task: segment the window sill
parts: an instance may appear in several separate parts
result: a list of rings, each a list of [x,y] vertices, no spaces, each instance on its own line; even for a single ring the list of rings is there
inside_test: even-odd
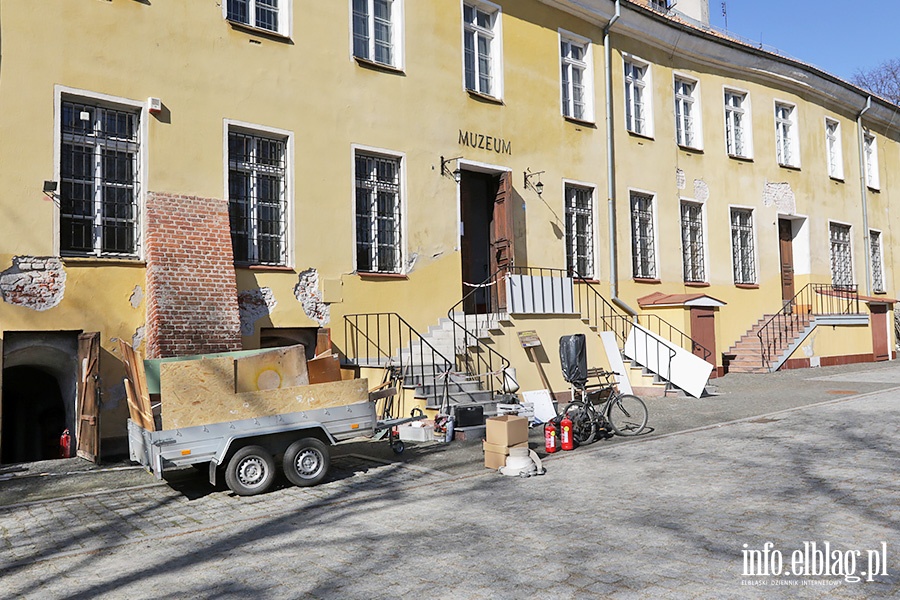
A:
[[[679,149],[686,153],[702,154],[705,152],[702,148],[690,146],[678,145]]]
[[[753,157],[749,156],[733,154],[728,154],[728,157],[737,161],[744,162],[753,163]]]
[[[235,268],[244,268],[252,271],[269,272],[289,272],[293,273],[296,272],[294,268],[288,266],[278,265],[267,265],[245,264],[235,264]]]
[[[401,75],[405,75],[405,71],[397,66],[379,62],[366,58],[354,55],[353,58],[360,67],[376,71],[386,72],[387,73]]]
[[[738,283],[734,283],[735,287],[739,289],[759,289],[759,284]]]
[[[563,115],[564,120],[571,123],[575,125],[579,125],[591,128],[596,129],[597,127],[595,122],[590,120],[585,120]]]
[[[652,284],[660,284],[661,280],[657,278],[649,278],[633,277],[633,281],[637,283]]]
[[[873,187],[869,185],[867,185],[867,187],[868,191],[876,193],[880,193],[880,187]]]
[[[77,256],[61,256],[60,258],[64,265],[69,266],[81,267],[98,266],[113,266],[136,267],[146,267],[146,261],[137,258],[115,257]]]
[[[700,288],[705,288],[710,287],[710,283],[706,282],[684,282],[685,287]]]
[[[293,44],[291,36],[274,31],[254,26],[234,20],[226,19],[233,29],[257,35],[276,41]]]
[[[845,181],[843,177],[834,176],[830,175],[829,178],[836,183],[845,183]]]
[[[409,279],[408,275],[401,273],[390,273],[368,272],[357,272],[357,275],[364,280],[407,280]]]
[[[583,283],[593,285],[598,285],[602,282],[595,278],[574,278],[575,283]]]
[[[503,100],[497,97],[486,94],[467,88],[466,91],[470,97],[474,99],[483,101],[487,103],[499,105],[504,105]]]
[[[630,136],[637,138],[651,141],[655,141],[654,137],[650,135],[636,132],[631,130],[627,130]]]
[[[790,170],[799,172],[802,168],[798,165],[788,164],[779,163],[779,167]]]

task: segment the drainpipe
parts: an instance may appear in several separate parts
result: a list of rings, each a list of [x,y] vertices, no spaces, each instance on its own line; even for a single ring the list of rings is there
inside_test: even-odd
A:
[[[620,0],[615,0],[615,12],[603,30],[604,59],[605,63],[605,80],[607,160],[608,204],[608,229],[610,264],[610,290],[612,302],[632,316],[636,316],[637,312],[618,297],[617,242],[616,227],[614,145],[612,91],[611,55],[610,32],[612,27],[620,17]]]
[[[872,98],[869,95],[866,100],[866,105],[858,115],[856,120],[857,124],[859,153],[860,175],[860,183],[865,244],[866,254],[865,267],[866,281],[866,294],[871,296],[871,261],[869,255],[870,251],[869,246],[870,242],[869,237],[868,215],[867,208],[867,178],[863,128],[862,121],[863,116],[871,107]]]

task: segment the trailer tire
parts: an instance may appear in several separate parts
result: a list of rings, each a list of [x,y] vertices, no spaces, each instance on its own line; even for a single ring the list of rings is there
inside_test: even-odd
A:
[[[270,488],[275,478],[275,463],[271,454],[262,447],[253,445],[239,449],[230,459],[225,471],[225,479],[228,486],[236,495],[249,496],[263,493]]]
[[[283,470],[287,479],[296,486],[306,487],[318,484],[326,477],[330,466],[330,458],[328,446],[319,439],[309,437],[298,440],[291,444],[285,452],[282,463]]]

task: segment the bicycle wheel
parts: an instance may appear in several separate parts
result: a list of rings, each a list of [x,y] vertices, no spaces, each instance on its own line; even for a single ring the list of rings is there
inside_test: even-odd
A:
[[[646,426],[648,419],[648,412],[645,404],[639,397],[628,394],[617,396],[609,402],[606,412],[606,418],[615,433],[624,436],[631,436],[639,434]]]
[[[596,434],[596,424],[591,417],[591,414],[585,406],[583,402],[577,401],[569,404],[563,409],[563,414],[569,417],[573,424],[572,428],[573,440],[579,445],[587,445],[594,441]]]

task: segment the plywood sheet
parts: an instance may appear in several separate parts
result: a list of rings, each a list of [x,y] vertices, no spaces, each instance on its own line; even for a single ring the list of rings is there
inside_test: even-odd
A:
[[[236,393],[267,390],[306,385],[310,384],[304,346],[299,345],[282,348],[277,348],[257,355],[235,358]]]
[[[342,377],[340,362],[336,355],[328,355],[323,357],[318,357],[309,361],[308,364],[309,382],[312,384],[340,381]]]
[[[130,345],[120,339],[118,343],[127,374],[126,383],[126,391],[129,391],[129,381],[132,394],[132,400],[137,414],[131,415],[133,421],[151,431],[155,430],[149,396],[147,391],[144,367],[140,354],[133,349]]]

